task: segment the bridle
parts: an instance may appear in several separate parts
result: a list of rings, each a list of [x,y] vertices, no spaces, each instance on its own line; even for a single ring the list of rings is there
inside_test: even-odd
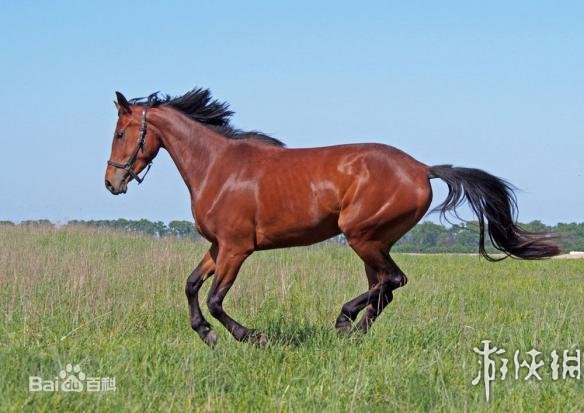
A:
[[[145,177],[150,169],[152,165],[152,161],[148,163],[145,173],[140,177],[135,171],[134,173],[133,167],[137,157],[139,151],[142,150],[144,153],[144,146],[146,134],[147,125],[146,120],[146,113],[147,109],[145,105],[142,112],[142,114],[138,139],[136,147],[127,161],[123,164],[112,160],[108,160],[107,164],[116,168],[125,170],[128,174],[140,184],[142,183]]]

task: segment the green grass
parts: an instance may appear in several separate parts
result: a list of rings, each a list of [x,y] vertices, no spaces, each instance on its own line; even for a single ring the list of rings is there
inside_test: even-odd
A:
[[[226,310],[243,324],[267,331],[271,341],[269,348],[260,349],[235,341],[217,321],[207,316],[219,334],[219,344],[214,350],[208,349],[190,328],[183,284],[205,250],[206,244],[174,240],[160,240],[96,231],[0,227],[0,411],[219,411],[525,411],[575,411],[584,410],[584,380],[551,380],[550,351],[582,347],[584,327],[584,260],[515,261],[489,263],[474,256],[409,256],[396,254],[394,258],[409,277],[408,286],[395,292],[395,298],[366,337],[337,338],[333,325],[343,303],[365,290],[366,282],[361,263],[348,247],[324,244],[311,247],[256,253],[247,261],[225,303]],[[506,380],[493,382],[491,402],[486,403],[482,386],[470,385],[478,370],[478,356],[471,350],[487,339],[506,349],[509,359],[517,348],[523,355],[532,348],[543,351],[546,365],[539,370],[543,382],[514,381],[513,366]],[[29,393],[29,375],[53,378],[68,363],[79,364],[89,376],[116,377],[117,391],[98,393]]]

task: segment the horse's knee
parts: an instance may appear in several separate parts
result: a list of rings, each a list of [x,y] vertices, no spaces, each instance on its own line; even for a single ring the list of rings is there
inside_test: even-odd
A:
[[[195,296],[198,291],[198,289],[195,282],[193,282],[189,280],[187,280],[185,287],[185,295],[190,298],[191,297]]]
[[[202,275],[195,270],[190,275],[186,280],[185,289],[185,293],[188,298],[195,296],[198,292],[202,285],[205,280]]]
[[[215,317],[216,317],[220,316],[223,312],[223,310],[221,300],[218,296],[214,295],[212,295],[208,298],[207,302],[207,306],[211,315]]]

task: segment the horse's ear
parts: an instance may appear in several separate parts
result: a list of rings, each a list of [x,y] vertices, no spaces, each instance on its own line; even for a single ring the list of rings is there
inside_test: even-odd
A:
[[[117,102],[114,102],[119,112],[124,112],[128,114],[131,114],[131,110],[129,102],[127,100],[122,93],[116,91]]]

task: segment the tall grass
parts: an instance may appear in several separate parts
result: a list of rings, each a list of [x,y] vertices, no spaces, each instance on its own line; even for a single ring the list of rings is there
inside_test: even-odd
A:
[[[206,249],[206,244],[168,239],[161,240],[83,229],[0,227],[0,410],[5,411],[257,411],[584,411],[584,384],[576,379],[552,381],[550,351],[584,347],[584,306],[584,260],[552,260],[537,262],[508,261],[492,264],[471,255],[394,256],[409,278],[408,286],[395,292],[395,298],[366,337],[337,338],[333,325],[343,303],[366,290],[366,284],[361,262],[347,247],[323,244],[312,247],[256,253],[247,261],[225,303],[226,310],[241,323],[268,332],[270,346],[264,350],[236,342],[216,320],[207,316],[221,337],[217,349],[208,349],[190,328],[183,283]],[[542,382],[508,379],[493,383],[491,401],[486,403],[482,387],[470,385],[479,370],[478,357],[472,350],[485,338],[506,349],[509,359],[517,348],[523,355],[533,347],[543,352],[545,366],[539,370]],[[116,391],[97,393],[29,393],[29,375],[52,379],[68,363],[79,364],[90,377],[116,377]],[[203,309],[207,285],[201,295]]]

